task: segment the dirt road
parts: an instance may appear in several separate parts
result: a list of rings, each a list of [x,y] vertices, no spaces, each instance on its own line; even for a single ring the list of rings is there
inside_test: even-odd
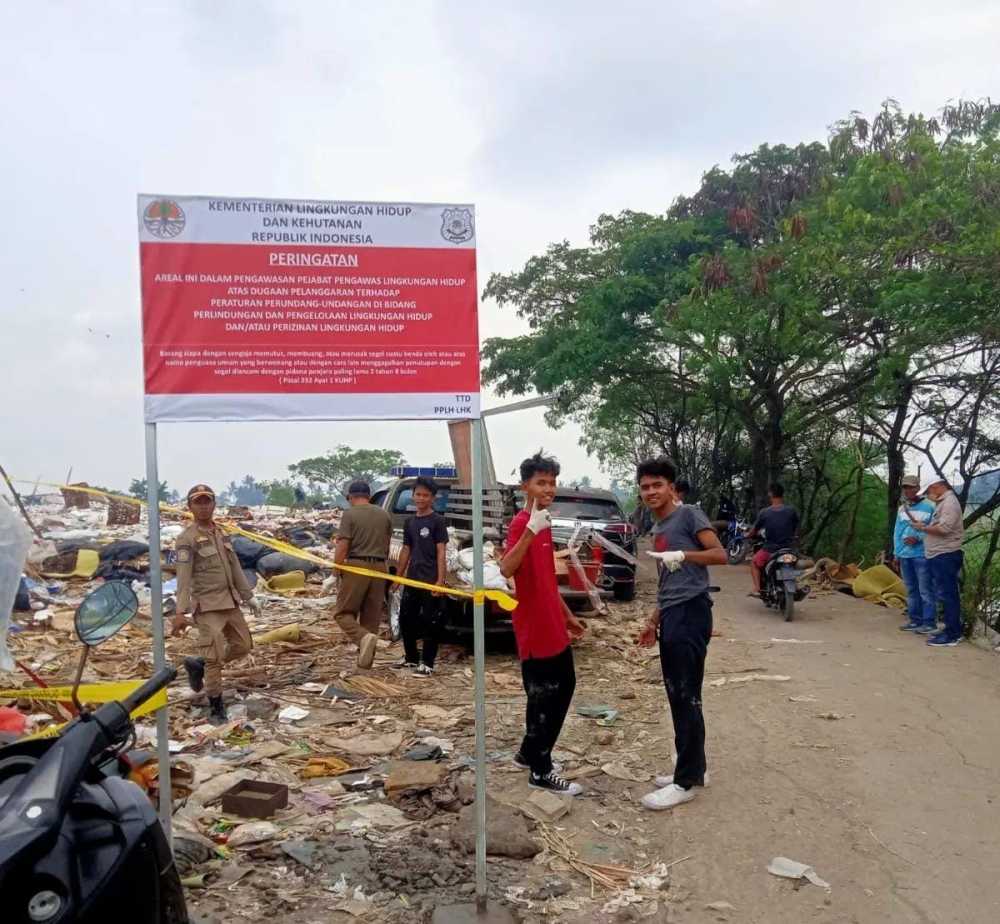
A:
[[[804,921],[993,924],[1000,914],[1000,657],[964,644],[954,649],[929,649],[922,640],[897,630],[901,614],[834,593],[802,603],[798,620],[789,625],[746,594],[750,580],[746,568],[716,568],[712,579],[723,587],[714,608],[716,631],[708,661],[709,681],[736,677],[747,671],[791,677],[790,681],[760,680],[705,688],[711,785],[692,803],[643,821],[664,857],[692,856],[673,870],[670,921],[690,922],[722,920],[798,924]],[[831,892],[769,876],[766,865],[778,854],[810,864],[832,887]],[[719,913],[704,906],[727,901],[736,910]],[[642,597],[648,602],[651,588],[647,579]]]

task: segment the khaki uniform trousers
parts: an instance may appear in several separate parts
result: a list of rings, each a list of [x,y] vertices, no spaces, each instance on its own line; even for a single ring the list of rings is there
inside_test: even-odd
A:
[[[215,697],[222,694],[222,665],[245,656],[252,650],[254,644],[240,607],[224,610],[198,611],[193,618],[198,631],[198,654],[205,660],[205,690],[208,696]]]
[[[347,638],[358,645],[367,634],[378,634],[389,581],[345,572],[341,572],[334,619]],[[385,563],[353,560],[349,559],[344,563],[376,571],[387,572]]]

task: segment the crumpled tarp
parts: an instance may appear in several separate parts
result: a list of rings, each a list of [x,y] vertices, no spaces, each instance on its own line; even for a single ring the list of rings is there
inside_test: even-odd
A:
[[[907,601],[906,588],[899,576],[885,565],[877,565],[861,572],[854,580],[851,585],[854,595],[869,602],[905,610]]]

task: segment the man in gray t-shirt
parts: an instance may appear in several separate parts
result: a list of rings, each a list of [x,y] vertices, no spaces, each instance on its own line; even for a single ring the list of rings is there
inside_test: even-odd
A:
[[[706,778],[705,728],[701,699],[705,660],[712,629],[707,566],[726,563],[728,557],[710,523],[701,509],[680,504],[674,491],[675,469],[670,460],[658,459],[642,463],[636,472],[642,501],[651,511],[656,521],[653,530],[654,551],[646,553],[658,559],[659,577],[657,607],[636,641],[643,646],[653,646],[659,637],[661,667],[673,722],[677,759],[673,775],[657,777],[658,790],[643,797],[643,807],[654,810],[669,809],[691,800]]]
[[[696,536],[701,531],[714,529],[701,508],[682,504],[677,506],[664,518],[655,522],[652,532],[654,553],[674,550],[689,552],[703,549]],[[708,591],[708,568],[685,559],[678,569],[673,571],[666,567],[660,567],[657,600],[660,611],[677,606]]]

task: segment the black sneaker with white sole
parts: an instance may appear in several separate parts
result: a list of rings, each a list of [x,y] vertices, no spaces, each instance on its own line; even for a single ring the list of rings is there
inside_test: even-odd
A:
[[[529,774],[529,787],[537,789],[541,789],[561,795],[576,796],[583,792],[582,787],[577,783],[568,781],[558,776],[553,770],[543,775],[538,775],[533,772]]]

